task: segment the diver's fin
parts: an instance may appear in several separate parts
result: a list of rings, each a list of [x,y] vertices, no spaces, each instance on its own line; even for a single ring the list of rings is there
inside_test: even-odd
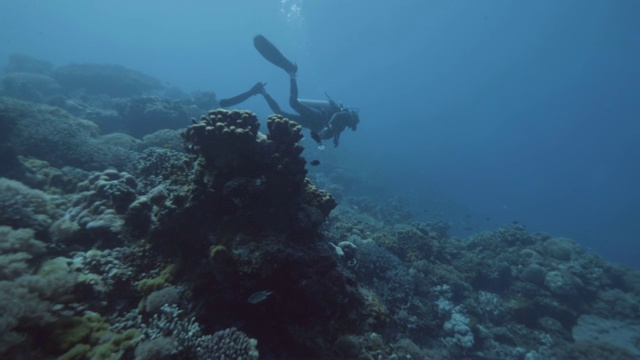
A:
[[[296,65],[290,61],[277,49],[275,45],[268,40],[262,35],[258,35],[254,37],[254,46],[263,57],[270,62],[286,71],[289,74],[295,74],[297,71],[297,65]]]

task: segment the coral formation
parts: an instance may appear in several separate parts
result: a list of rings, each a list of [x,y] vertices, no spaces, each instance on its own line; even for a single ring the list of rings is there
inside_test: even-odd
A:
[[[93,239],[92,243],[84,243],[85,248],[95,245],[95,241],[103,242],[105,246],[114,246],[118,245],[117,241],[124,226],[124,214],[136,199],[137,182],[132,176],[124,172],[120,173],[114,170],[107,170],[100,173],[96,173],[77,185],[76,192],[66,213],[51,226],[51,234],[55,241],[75,242],[84,241],[88,238]]]
[[[52,72],[53,68],[52,64],[46,61],[34,58],[28,55],[24,54],[11,54],[9,57],[8,62],[4,70],[5,73],[20,72],[37,74],[48,75]]]
[[[239,111],[215,110],[184,131],[188,152],[201,156],[203,161],[199,168],[196,182],[204,184],[191,195],[192,200],[197,194],[201,216],[207,216],[210,223],[216,223],[229,229],[258,232],[268,229],[276,232],[286,230],[300,240],[304,238],[304,233],[314,232],[335,205],[331,196],[315,188],[305,180],[305,160],[300,156],[303,149],[297,142],[302,138],[300,126],[277,115],[271,116],[267,121],[269,132],[266,137],[258,132],[259,122],[255,114]]]
[[[245,334],[235,328],[228,328],[217,332],[211,335],[208,341],[204,342],[198,350],[200,359],[225,359],[254,360],[258,359],[259,353],[256,347],[257,340],[250,338]]]
[[[38,102],[42,102],[60,93],[61,88],[57,81],[49,76],[41,74],[24,72],[11,72],[4,75],[2,79],[2,88],[5,96],[9,96],[28,101]]]
[[[162,129],[146,135],[142,138],[142,142],[139,147],[142,150],[155,147],[156,148],[171,150],[180,152],[184,152],[184,146],[182,137],[179,131],[175,130],[166,129]]]
[[[154,83],[138,74],[110,67],[55,67],[26,57],[13,57],[8,67],[12,75],[21,72],[41,77],[56,74],[66,92],[46,99],[50,106],[0,97],[0,221],[0,358],[77,359],[254,359],[258,358],[457,359],[637,358],[640,351],[636,340],[640,319],[640,271],[609,263],[570,240],[530,231],[515,223],[461,239],[449,235],[447,222],[417,222],[400,199],[382,201],[368,193],[379,192],[371,176],[325,162],[307,172],[299,125],[277,115],[266,119],[267,134],[260,133],[260,120],[252,112],[213,110],[181,131],[165,129],[146,134],[163,126],[177,127],[187,113],[202,106],[215,107],[214,93],[176,101],[142,96]],[[84,84],[106,74],[117,76],[102,90],[88,88],[83,96],[75,97]],[[141,141],[121,132],[98,136],[97,118],[142,137]],[[124,96],[127,83],[136,99],[114,99],[97,95],[100,91]],[[136,129],[122,127],[124,116],[139,117]],[[334,189],[341,202],[339,207],[332,195],[322,189]]]
[[[34,238],[35,234],[33,230],[27,229],[20,229],[14,230],[6,226],[0,226],[0,290],[0,355],[12,347],[29,344],[30,340],[29,335],[56,321],[58,310],[65,308],[58,303],[65,301],[64,296],[69,296],[77,281],[77,274],[71,272],[66,259],[59,258],[43,261],[42,255],[46,252],[46,244]]]
[[[115,104],[115,108],[119,115],[119,121],[114,121],[110,118],[108,122],[97,122],[104,131],[109,132],[115,130],[126,133],[137,138],[141,138],[146,135],[150,134],[163,129],[178,129],[187,126],[189,121],[189,115],[183,103],[179,101],[163,98],[147,96],[145,97],[134,97]]]
[[[71,92],[76,91],[83,91],[89,94],[102,94],[117,97],[126,97],[142,95],[156,90],[160,90],[164,88],[163,83],[159,80],[135,70],[130,69],[120,65],[109,65],[87,63],[83,64],[74,64],[58,67],[54,69],[52,75],[63,87],[67,91]]]
[[[55,207],[57,203],[59,206],[62,201],[58,196],[45,193],[37,189],[33,189],[17,181],[4,178],[0,178],[0,224],[9,225],[15,228],[31,228],[38,231],[44,231],[61,215],[61,211]]]
[[[128,150],[122,148],[101,143],[97,127],[94,123],[81,119],[75,118],[62,109],[46,105],[39,105],[2,97],[0,101],[0,121],[16,124],[12,127],[10,140],[16,151],[22,155],[32,156],[58,167],[67,166],[72,166],[88,170],[102,170],[106,168],[113,167],[126,170],[133,161],[135,154]]]

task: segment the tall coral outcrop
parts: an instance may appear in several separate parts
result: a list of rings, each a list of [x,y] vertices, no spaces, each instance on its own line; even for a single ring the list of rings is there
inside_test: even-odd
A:
[[[305,160],[301,155],[303,148],[299,143],[302,137],[300,126],[278,115],[270,116],[267,122],[269,133],[265,136],[259,132],[259,122],[256,116],[249,112],[219,110],[212,111],[187,129],[184,133],[188,151],[201,157],[196,181],[201,185],[193,189],[191,204],[207,214],[208,221],[228,229],[239,229],[251,233],[269,231],[278,233],[287,232],[291,235],[309,234],[314,232],[335,205],[333,198],[325,192],[318,190],[305,180],[306,173]]]
[[[337,204],[327,192],[317,189],[306,177],[305,160],[302,156],[301,127],[296,123],[275,115],[268,118],[266,135],[259,132],[260,123],[255,114],[244,111],[218,110],[211,111],[183,132],[187,154],[148,152],[137,165],[137,173],[152,173],[157,182],[145,181],[142,186],[149,191],[138,198],[129,209],[126,223],[133,233],[148,237],[151,243],[166,256],[180,255],[181,273],[188,281],[199,311],[197,318],[204,325],[216,329],[242,322],[248,334],[264,340],[264,344],[274,352],[291,353],[301,357],[324,352],[314,341],[326,334],[332,334],[323,340],[332,343],[336,338],[331,329],[340,334],[358,328],[362,302],[354,277],[346,272],[335,251],[319,240],[318,228]]]

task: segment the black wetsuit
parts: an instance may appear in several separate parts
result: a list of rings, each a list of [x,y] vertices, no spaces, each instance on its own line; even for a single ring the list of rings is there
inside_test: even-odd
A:
[[[352,119],[351,112],[342,109],[336,104],[327,110],[322,110],[306,105],[299,101],[298,96],[299,92],[297,82],[294,76],[290,78],[290,91],[289,104],[298,114],[291,113],[283,111],[277,102],[264,89],[264,84],[260,83],[257,84],[249,90],[231,98],[225,99],[221,99],[219,103],[221,107],[227,107],[239,104],[254,95],[262,94],[272,111],[277,114],[296,122],[306,128],[310,129],[313,139],[320,144],[322,139],[326,140],[333,139],[334,146],[338,146],[340,134],[344,131]]]
[[[336,147],[339,143],[339,139],[341,132],[345,130],[351,119],[351,114],[347,110],[342,110],[339,106],[335,105],[335,109],[327,111],[320,110],[302,103],[298,100],[298,88],[296,79],[293,76],[290,80],[290,90],[289,105],[299,114],[294,114],[283,111],[279,105],[266,91],[262,92],[264,97],[272,111],[289,119],[296,122],[302,126],[311,130],[313,138],[318,142],[321,142],[317,139],[329,139],[333,138],[333,142]]]
[[[258,83],[248,91],[228,99],[223,99],[219,102],[222,107],[232,106],[244,101],[252,95],[262,94],[273,112],[298,123],[303,127],[310,129],[312,138],[320,145],[322,139],[333,139],[334,146],[338,146],[340,134],[349,126],[355,131],[359,119],[357,113],[342,108],[332,101],[328,109],[321,109],[309,106],[299,101],[298,96],[298,87],[295,75],[297,71],[297,65],[289,60],[267,39],[261,35],[255,35],[254,40],[254,46],[263,57],[289,74],[290,78],[290,91],[289,104],[298,114],[285,112],[279,105],[266,91],[263,83]]]

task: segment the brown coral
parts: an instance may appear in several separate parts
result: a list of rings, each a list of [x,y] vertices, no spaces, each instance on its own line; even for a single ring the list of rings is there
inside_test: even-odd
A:
[[[193,194],[197,193],[200,212],[229,230],[241,229],[245,232],[275,231],[297,233],[314,231],[335,206],[335,201],[326,193],[319,191],[305,181],[306,171],[304,158],[300,156],[304,148],[298,143],[302,139],[301,126],[278,115],[271,115],[267,121],[268,135],[259,134],[259,122],[255,114],[247,111],[230,111],[220,109],[211,111],[183,132],[187,150],[203,159],[198,174],[198,187]]]

